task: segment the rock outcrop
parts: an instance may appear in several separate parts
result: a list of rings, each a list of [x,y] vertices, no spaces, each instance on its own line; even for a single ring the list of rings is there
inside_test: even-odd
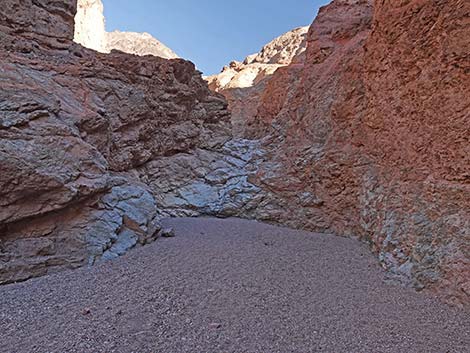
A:
[[[431,2],[416,0],[403,2],[354,0],[336,0],[321,10],[308,32],[307,49],[304,58],[277,69],[260,91],[254,92],[240,85],[238,93],[250,107],[243,136],[259,140],[264,157],[250,181],[262,191],[263,199],[250,210],[250,216],[297,227],[358,237],[370,243],[391,276],[418,289],[432,290],[454,303],[470,303],[470,154],[468,149],[470,132],[469,99],[470,93],[469,64],[469,4],[463,1]],[[235,112],[240,109],[231,92],[219,89],[227,98]]]
[[[246,137],[246,126],[254,120],[262,95],[271,77],[276,70],[293,62],[302,62],[304,53],[306,48],[306,40],[308,27],[299,27],[275,39],[263,47],[259,53],[253,54],[247,57],[243,63],[234,61],[224,68],[220,74],[207,77],[210,88],[215,91],[224,94],[230,105],[234,135],[241,138]]]
[[[398,3],[392,1],[376,2],[373,31],[366,44],[365,72],[363,76],[365,109],[359,117],[362,137],[358,133],[353,139],[372,163],[367,173],[360,200],[362,205],[361,220],[365,237],[370,240],[386,267],[409,278],[416,288],[431,288],[455,302],[470,303],[470,39],[470,2],[460,0],[434,2],[414,0]]]
[[[218,148],[230,139],[226,103],[220,96],[211,93],[192,63],[180,59],[168,60],[149,56],[143,57],[121,53],[101,54],[72,42],[75,6],[72,2],[29,1],[21,2],[6,0],[0,10],[0,283],[14,282],[67,268],[73,268],[115,257],[135,246],[152,241],[162,233],[158,221],[159,212],[153,191],[140,180],[139,170],[156,158],[190,151],[195,148],[204,149]],[[157,172],[147,167],[151,174]]]
[[[148,33],[122,32],[120,31],[106,32],[105,25],[104,8],[101,0],[78,0],[78,7],[75,19],[75,29],[74,40],[78,43],[88,48],[104,53],[108,53],[115,49],[123,52],[142,56],[147,55],[151,55],[169,59],[178,58],[177,54],[163,44]]]

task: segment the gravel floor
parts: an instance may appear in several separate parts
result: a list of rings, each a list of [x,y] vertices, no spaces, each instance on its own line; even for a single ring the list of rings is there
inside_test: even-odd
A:
[[[24,283],[0,287],[0,351],[8,353],[64,352],[95,353],[101,352],[146,353],[227,353],[231,352],[274,353],[346,352],[351,353],[470,352],[470,312],[449,307],[432,298],[401,287],[383,283],[384,274],[365,245],[353,240],[290,230],[256,222],[233,219],[223,220],[203,219],[173,219],[165,222],[175,228],[177,237],[168,239],[160,239],[152,245],[138,249],[119,259],[90,269],[81,269],[32,280]]]

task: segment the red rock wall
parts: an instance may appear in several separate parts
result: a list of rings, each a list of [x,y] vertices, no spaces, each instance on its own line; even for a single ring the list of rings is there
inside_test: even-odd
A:
[[[364,75],[367,107],[361,125],[364,142],[363,149],[377,168],[377,180],[372,190],[378,194],[372,197],[373,211],[362,217],[367,236],[382,255],[387,266],[409,268],[415,286],[435,289],[452,300],[470,303],[470,17],[470,2],[461,0],[443,1],[389,1],[376,1],[373,30],[367,43],[366,69]]]
[[[49,0],[22,0],[18,1],[4,0],[0,10],[0,31],[3,35],[8,34],[21,35],[33,41],[46,41],[52,46],[60,46],[73,38],[74,30],[74,18],[77,6],[74,0],[59,1]]]
[[[470,30],[468,14],[470,3],[458,0],[441,2],[421,1],[376,1],[373,11],[372,1],[359,0],[351,1],[337,0],[322,9],[310,29],[305,64],[279,69],[267,85],[255,122],[250,128],[251,137],[267,139],[266,147],[270,151],[254,182],[272,194],[269,206],[257,211],[266,219],[300,227],[346,235],[356,235],[369,242],[392,276],[419,289],[425,288],[435,290],[451,302],[470,303],[470,162],[469,158],[470,115],[469,46]]]
[[[365,106],[360,96],[366,91],[361,76],[364,53],[364,46],[371,29],[372,7],[369,1],[351,2],[337,1],[321,9],[308,34],[308,45],[304,65],[295,64],[277,71],[265,90],[262,105],[258,111],[257,122],[250,127],[252,137],[268,139],[269,152],[268,162],[262,165],[256,182],[285,202],[274,201],[272,208],[286,211],[272,214],[271,221],[280,220],[294,226],[306,227],[311,229],[350,235],[358,234],[360,229],[359,220],[358,194],[361,182],[362,167],[369,162],[358,153],[358,147],[351,143],[358,123],[356,117]]]

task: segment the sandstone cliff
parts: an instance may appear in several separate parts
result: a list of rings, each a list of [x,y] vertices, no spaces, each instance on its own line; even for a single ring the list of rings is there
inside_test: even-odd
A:
[[[78,0],[78,7],[75,19],[75,31],[74,40],[86,47],[104,53],[108,53],[114,50],[119,50],[127,53],[139,55],[151,55],[169,59],[178,57],[174,52],[159,41],[147,33],[124,32],[118,31],[110,32],[106,32],[105,27],[104,8],[101,0]]]

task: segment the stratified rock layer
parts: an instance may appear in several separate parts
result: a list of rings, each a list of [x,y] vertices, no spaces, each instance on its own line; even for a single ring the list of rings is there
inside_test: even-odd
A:
[[[148,33],[122,32],[120,31],[106,32],[105,26],[104,7],[101,0],[78,0],[78,9],[75,18],[75,28],[74,41],[88,48],[96,50],[103,53],[108,53],[115,49],[123,52],[142,56],[147,55],[152,55],[168,59],[179,58],[174,52]]]
[[[0,283],[7,283],[115,257],[135,246],[152,241],[160,235],[159,214],[154,194],[146,184],[140,182],[137,170],[156,158],[189,151],[196,147],[210,149],[223,144],[230,138],[225,100],[210,92],[192,63],[179,59],[171,61],[153,57],[140,57],[117,52],[107,55],[96,53],[72,42],[75,6],[46,1],[22,2],[12,0],[3,2],[0,11],[0,254]]]

